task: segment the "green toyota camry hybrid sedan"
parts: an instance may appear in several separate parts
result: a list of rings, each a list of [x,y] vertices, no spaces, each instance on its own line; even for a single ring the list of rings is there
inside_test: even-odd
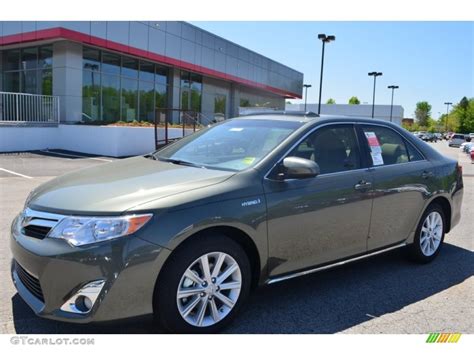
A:
[[[440,251],[446,234],[459,222],[463,191],[462,169],[458,163],[441,155],[428,145],[394,124],[372,119],[320,116],[308,114],[278,112],[230,119],[201,130],[155,152],[73,172],[47,182],[30,193],[23,210],[11,224],[12,277],[19,294],[40,317],[82,323],[108,321],[153,314],[160,325],[171,332],[216,332],[229,323],[241,309],[253,288],[327,269],[403,246],[414,260],[425,263],[434,259]]]

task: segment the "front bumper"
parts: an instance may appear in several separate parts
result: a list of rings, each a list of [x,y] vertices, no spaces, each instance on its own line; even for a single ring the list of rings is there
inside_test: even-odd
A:
[[[83,247],[72,247],[66,241],[48,238],[38,239],[23,235],[15,229],[15,220],[12,229],[10,242],[13,258],[11,276],[19,294],[38,316],[53,319],[81,323],[108,321],[145,315],[153,312],[153,293],[158,273],[171,251],[141,239],[138,234]],[[78,314],[61,310],[61,306],[86,284],[98,280],[106,281],[92,309],[87,314]]]

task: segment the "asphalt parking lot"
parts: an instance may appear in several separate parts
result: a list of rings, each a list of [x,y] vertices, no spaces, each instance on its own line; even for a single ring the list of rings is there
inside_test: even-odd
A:
[[[456,332],[465,333],[474,333],[474,244],[474,166],[458,148],[449,148],[444,141],[431,144],[444,154],[459,160],[463,164],[465,189],[464,194],[463,214],[460,224],[446,236],[444,250],[433,263],[426,265],[413,264],[403,257],[403,251],[399,250],[339,268],[259,289],[251,298],[247,308],[225,332],[230,333],[402,333]],[[2,284],[0,291],[0,333],[160,333],[150,319],[117,324],[97,325],[75,325],[41,319],[36,316],[16,293],[10,278],[9,230],[12,219],[22,208],[27,194],[38,185],[56,176],[78,169],[111,162],[114,158],[82,156],[67,152],[31,152],[0,154],[0,269]]]

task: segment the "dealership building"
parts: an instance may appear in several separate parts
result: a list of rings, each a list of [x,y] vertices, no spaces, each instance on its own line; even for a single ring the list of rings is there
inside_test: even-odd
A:
[[[95,22],[12,22],[0,22],[0,91],[57,97],[60,123],[89,122],[112,123],[118,121],[152,121],[162,109],[188,110],[199,113],[199,119],[228,118],[239,114],[239,107],[263,107],[284,109],[286,98],[301,98],[303,74],[287,66],[185,22]],[[0,103],[3,107],[1,120],[21,120],[35,109],[38,99],[20,103],[25,107],[5,109],[11,102],[5,99]]]

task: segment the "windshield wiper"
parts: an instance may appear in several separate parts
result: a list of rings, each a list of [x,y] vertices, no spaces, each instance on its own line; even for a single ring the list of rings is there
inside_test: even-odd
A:
[[[158,157],[154,156],[154,159],[157,159],[161,161],[169,162],[173,164],[179,165],[196,167],[201,168],[205,168],[204,166],[200,165],[190,162],[183,160],[170,158],[166,158]]]

